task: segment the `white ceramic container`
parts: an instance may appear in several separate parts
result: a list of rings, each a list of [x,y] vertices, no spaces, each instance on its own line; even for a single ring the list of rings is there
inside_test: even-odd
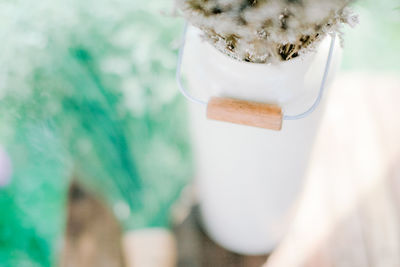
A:
[[[324,100],[317,110],[306,118],[296,121],[284,121],[282,131],[274,131],[208,120],[205,114],[205,106],[190,104],[190,118],[197,172],[196,182],[202,222],[206,231],[213,240],[227,249],[238,253],[252,255],[267,253],[275,247],[285,232],[290,221],[290,215],[301,187],[324,105]],[[185,50],[183,68],[188,87],[192,95],[206,100],[211,96],[222,96],[278,104],[283,108],[285,114],[296,114],[305,111],[314,101],[317,96],[329,49],[330,37],[323,41],[316,52],[276,65],[255,64],[236,61],[221,53],[200,38],[198,29],[189,28]],[[339,62],[340,47],[336,44],[327,86],[328,87]]]

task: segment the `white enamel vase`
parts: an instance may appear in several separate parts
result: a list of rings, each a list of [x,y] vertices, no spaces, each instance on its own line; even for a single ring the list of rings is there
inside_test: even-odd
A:
[[[301,189],[309,159],[320,121],[325,99],[318,108],[306,118],[294,121],[284,121],[281,132],[209,120],[206,117],[206,107],[190,103],[190,118],[196,168],[196,186],[203,227],[210,237],[220,245],[234,252],[250,255],[264,254],[270,252],[282,238],[289,224],[294,205]],[[273,65],[239,62],[221,53],[205,41],[201,40],[199,31],[191,26],[187,34],[183,65],[184,75],[188,89],[193,96],[206,100],[213,96],[221,96],[261,102],[278,104],[282,107],[284,114],[299,114],[312,105],[317,96],[329,50],[330,37],[326,38],[315,51],[299,58]],[[336,43],[326,87],[329,87],[340,60],[340,47]]]

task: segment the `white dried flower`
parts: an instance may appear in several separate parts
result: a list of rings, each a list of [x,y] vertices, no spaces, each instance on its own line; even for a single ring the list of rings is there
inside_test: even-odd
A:
[[[183,12],[184,17],[192,24],[200,28],[204,33],[204,38],[219,50],[232,57],[239,60],[258,63],[266,63],[289,60],[311,50],[328,32],[338,32],[341,24],[346,23],[352,26],[357,23],[357,19],[347,7],[353,0],[176,0],[178,6]]]

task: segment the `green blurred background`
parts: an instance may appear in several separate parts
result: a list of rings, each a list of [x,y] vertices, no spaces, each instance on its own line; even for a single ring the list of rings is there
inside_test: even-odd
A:
[[[124,231],[153,227],[169,228],[170,222],[170,208],[191,177],[191,163],[186,122],[186,111],[183,100],[177,92],[174,77],[176,58],[176,44],[179,39],[182,21],[172,16],[172,2],[160,0],[146,1],[133,1],[121,0],[100,2],[73,0],[69,1],[57,0],[27,1],[0,1],[0,115],[0,143],[7,152],[12,164],[12,180],[0,189],[0,266],[50,266],[56,264],[65,227],[67,190],[71,180],[77,180],[93,193],[101,197],[115,214]]]
[[[345,43],[343,59],[343,70],[372,71],[377,71],[381,72],[388,71],[393,71],[398,72],[400,69],[400,58],[399,54],[400,42],[400,0],[359,0],[354,5],[356,13],[359,15],[360,22],[354,29],[347,27],[345,30]]]

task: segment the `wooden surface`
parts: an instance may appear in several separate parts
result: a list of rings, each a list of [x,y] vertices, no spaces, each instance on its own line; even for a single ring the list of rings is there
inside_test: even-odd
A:
[[[123,261],[121,237],[121,232],[118,224],[112,213],[97,199],[88,193],[81,187],[78,184],[74,183],[70,185],[68,200],[68,205],[67,228],[59,265],[62,267],[119,267],[123,266]]]
[[[227,122],[274,130],[280,130],[282,126],[282,119],[283,115],[280,106],[264,103],[253,102],[229,98],[213,97],[209,100],[207,107],[207,118]]]
[[[181,224],[176,229],[179,252],[179,267],[215,266],[250,267],[263,265],[269,267],[400,267],[400,79],[393,75],[377,75],[351,73],[339,76],[328,96],[329,100],[324,119],[316,144],[303,192],[299,198],[295,218],[290,229],[282,242],[266,261],[266,257],[245,257],[231,253],[217,246],[204,235],[196,220],[196,210]],[[70,213],[67,232],[65,266],[102,266],[92,259],[101,254],[107,259],[114,259],[114,263],[106,266],[121,266],[121,256],[118,250],[119,231],[112,219],[103,220],[98,218],[102,216],[109,218],[108,212],[101,208],[96,208],[96,215],[79,216],[78,208],[82,210],[82,205],[70,205]],[[97,201],[89,198],[93,206],[101,204]]]
[[[270,267],[300,267],[304,266],[327,267],[393,267],[400,266],[400,112],[400,78],[393,75],[376,75],[349,73],[338,78],[330,93],[324,120],[317,140],[303,193],[299,200],[299,206],[291,228],[286,237],[270,258],[265,266]]]
[[[105,205],[82,188],[78,184],[73,184],[70,190],[68,204],[68,218],[66,235],[59,266],[64,267],[121,267],[126,266],[121,246],[121,232],[115,219]],[[178,267],[220,267],[224,266],[235,267],[260,267],[266,260],[266,256],[250,257],[243,256],[231,253],[213,243],[202,231],[197,222],[198,213],[195,207],[188,217],[174,229],[175,235],[178,240]]]

